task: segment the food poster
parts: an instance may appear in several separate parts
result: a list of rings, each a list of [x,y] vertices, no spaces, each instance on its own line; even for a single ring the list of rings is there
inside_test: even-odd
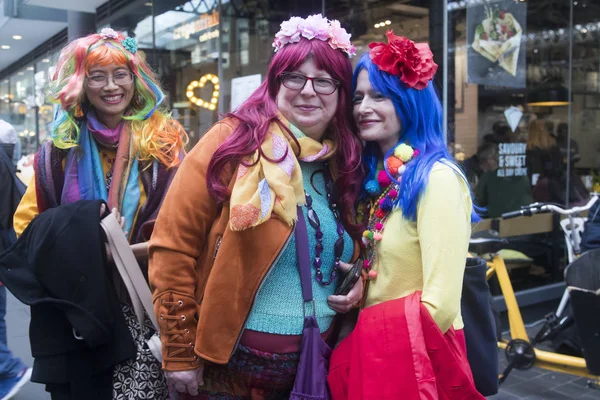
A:
[[[521,88],[526,88],[526,23],[527,3],[509,0],[487,2],[481,5],[472,6],[467,9],[467,30],[468,52],[467,78],[468,82],[482,85]]]

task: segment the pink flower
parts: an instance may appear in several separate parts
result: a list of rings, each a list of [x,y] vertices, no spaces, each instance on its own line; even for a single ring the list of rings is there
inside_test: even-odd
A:
[[[284,46],[289,43],[297,43],[300,39],[299,24],[303,23],[303,19],[299,17],[293,17],[288,20],[281,23],[281,30],[275,35],[275,39],[273,45],[275,52]]]
[[[320,13],[315,15],[312,15],[306,18],[302,24],[298,26],[300,27],[302,34],[302,36],[310,40],[314,38],[324,41],[329,40],[329,30],[330,26],[328,20],[322,17]]]
[[[329,44],[334,49],[341,49],[346,52],[350,57],[356,54],[354,46],[350,42],[351,35],[343,28],[338,20],[332,20],[330,25],[329,34],[330,39]]]
[[[316,39],[327,42],[328,41],[332,49],[339,49],[345,52],[351,57],[356,54],[355,48],[350,41],[351,35],[346,32],[337,20],[330,21],[319,14],[315,14],[304,19],[297,17],[293,17],[281,24],[281,29],[276,35],[272,45],[276,52],[288,44],[300,42],[301,37],[311,40]]]
[[[283,36],[288,36],[290,37],[297,33],[298,30],[298,26],[304,21],[303,18],[297,17],[291,17],[290,19],[281,23],[281,29],[276,36],[280,35]]]
[[[111,39],[115,40],[119,38],[119,34],[114,30],[111,28],[103,28],[99,33],[103,39]]]

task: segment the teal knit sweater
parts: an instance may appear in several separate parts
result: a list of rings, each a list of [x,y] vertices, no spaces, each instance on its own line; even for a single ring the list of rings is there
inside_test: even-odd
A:
[[[246,329],[269,333],[285,335],[301,335],[303,327],[303,304],[300,279],[297,264],[295,235],[292,233],[289,241],[281,252],[276,264],[272,266],[259,291],[247,322]],[[309,193],[313,200],[312,206],[319,218],[323,235],[322,270],[325,280],[329,279],[334,260],[334,243],[338,238],[336,222],[327,202],[324,179],[321,173],[316,174],[312,181],[321,194],[315,191],[310,182],[310,178],[313,172],[325,168],[325,164],[317,162],[308,163],[300,162],[305,190]],[[316,306],[316,316],[321,332],[326,331],[331,325],[335,312],[327,305],[327,297],[333,294],[338,282],[334,282],[328,286],[322,286],[315,280],[315,271],[311,261],[314,259],[316,242],[315,231],[307,221],[308,238],[310,253],[313,294]],[[341,261],[350,262],[353,252],[353,243],[349,235],[344,233],[345,244]],[[307,212],[306,206],[303,210],[306,220]]]

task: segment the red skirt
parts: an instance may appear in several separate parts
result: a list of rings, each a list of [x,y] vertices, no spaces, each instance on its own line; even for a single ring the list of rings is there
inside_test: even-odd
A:
[[[328,381],[333,400],[486,400],[476,391],[466,355],[465,339],[462,330],[456,331],[452,328],[443,334],[420,301],[420,292],[407,297],[382,303],[362,310],[355,329],[332,353]]]

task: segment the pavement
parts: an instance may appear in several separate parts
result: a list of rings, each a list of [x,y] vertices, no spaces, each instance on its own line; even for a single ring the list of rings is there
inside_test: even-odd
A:
[[[33,366],[33,360],[29,340],[29,331],[30,311],[29,307],[18,301],[9,291],[7,294],[7,313],[6,317],[7,327],[7,335],[8,345],[14,355],[19,357],[27,366]],[[50,396],[45,390],[45,385],[28,382],[11,400],[51,400]]]
[[[579,399],[590,400],[594,399],[600,400],[600,390],[594,390],[586,387],[587,379],[581,378],[575,376],[542,370],[537,368],[533,368],[525,371],[513,370],[507,379],[501,386],[500,393],[487,398],[491,400],[568,400]],[[8,342],[10,349],[28,365],[33,366],[28,334],[30,315],[29,307],[19,302],[9,293],[7,297],[7,312]],[[13,400],[50,400],[50,396],[45,390],[43,385],[30,382],[25,385]],[[500,356],[500,370],[504,369],[506,363],[503,352]]]
[[[567,400],[580,399],[591,400],[593,399],[600,400],[600,390],[591,389],[587,387],[588,379],[575,376],[544,370],[537,368],[533,368],[525,371],[514,370],[510,373],[507,379],[503,382],[497,395],[488,397],[488,399],[495,400],[519,400],[523,399],[532,400]],[[503,351],[499,355],[499,367],[501,372],[507,365]]]

